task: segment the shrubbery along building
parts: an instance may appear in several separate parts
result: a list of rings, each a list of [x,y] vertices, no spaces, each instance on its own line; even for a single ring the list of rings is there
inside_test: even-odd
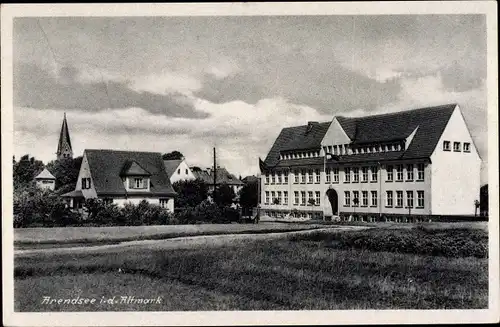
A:
[[[283,128],[264,161],[260,161],[261,175],[261,205],[263,214],[275,218],[338,218],[343,219],[362,216],[369,220],[407,220],[410,216],[412,220],[426,219],[433,216],[456,216],[475,215],[475,200],[479,200],[481,160],[459,106],[454,104],[424,108],[386,114],[360,117],[334,117],[331,122],[310,122],[306,125]]]

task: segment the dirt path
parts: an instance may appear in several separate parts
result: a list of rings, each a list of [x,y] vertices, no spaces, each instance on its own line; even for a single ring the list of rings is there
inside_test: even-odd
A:
[[[319,231],[330,230],[340,231],[345,230],[357,230],[371,228],[363,226],[342,226],[344,227],[314,229],[309,230],[286,232],[274,232],[262,234],[232,234],[195,236],[181,237],[159,240],[150,240],[128,241],[115,244],[88,246],[81,246],[61,247],[15,250],[14,253],[15,257],[31,257],[43,254],[85,253],[101,253],[120,252],[132,249],[148,249],[159,250],[182,249],[187,249],[195,247],[211,247],[222,246],[239,242],[253,242],[258,240],[282,238],[290,235],[305,234]]]

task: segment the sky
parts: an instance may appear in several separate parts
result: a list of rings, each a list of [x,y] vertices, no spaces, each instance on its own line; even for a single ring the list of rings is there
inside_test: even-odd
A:
[[[324,16],[115,17],[69,17],[15,18],[13,34],[14,122],[14,150],[16,159],[27,153],[46,162],[54,159],[64,112],[66,112],[74,154],[79,157],[85,149],[97,148],[165,152],[177,150],[184,154],[189,165],[204,167],[212,165],[213,146],[217,148],[218,163],[237,175],[258,174],[258,157],[264,158],[282,128],[314,121],[330,121],[335,115],[356,116],[399,111],[440,104],[459,103],[483,162],[481,177],[482,185],[487,181],[486,21],[483,15],[388,15],[370,16],[330,15]]]

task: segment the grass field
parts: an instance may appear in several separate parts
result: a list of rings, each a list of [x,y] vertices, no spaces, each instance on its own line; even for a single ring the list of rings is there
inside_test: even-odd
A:
[[[15,311],[50,311],[139,310],[143,311],[230,310],[371,309],[431,309],[486,308],[488,303],[488,262],[486,257],[467,255],[466,248],[470,242],[483,246],[487,239],[486,232],[480,229],[471,230],[472,237],[466,239],[452,257],[446,251],[439,255],[400,253],[397,246],[384,250],[351,246],[336,248],[330,243],[342,234],[344,239],[368,239],[386,237],[380,229],[338,232],[333,230],[321,233],[311,233],[302,237],[284,235],[278,239],[240,242],[236,241],[222,246],[160,251],[149,249],[135,249],[113,254],[48,254],[15,259]],[[79,296],[99,299],[126,295],[148,298],[162,297],[162,302],[148,305],[141,304],[47,305],[41,304],[42,297],[65,298]],[[439,233],[406,228],[394,230],[394,242],[409,242],[412,233],[428,233],[428,239],[453,239],[466,237],[462,230],[442,229]]]
[[[251,233],[264,233],[303,230],[312,229],[325,226],[319,226],[316,224],[291,224],[269,223],[263,223],[259,224],[215,224],[141,226],[103,227],[71,227],[39,228],[19,228],[14,230],[14,246],[32,245],[53,244],[96,243],[112,243],[150,239],[165,239],[186,236],[211,235]]]

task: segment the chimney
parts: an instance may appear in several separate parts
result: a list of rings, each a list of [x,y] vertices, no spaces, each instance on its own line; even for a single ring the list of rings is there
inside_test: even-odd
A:
[[[315,125],[319,124],[319,122],[315,121],[308,121],[307,127],[306,134],[310,132]]]

